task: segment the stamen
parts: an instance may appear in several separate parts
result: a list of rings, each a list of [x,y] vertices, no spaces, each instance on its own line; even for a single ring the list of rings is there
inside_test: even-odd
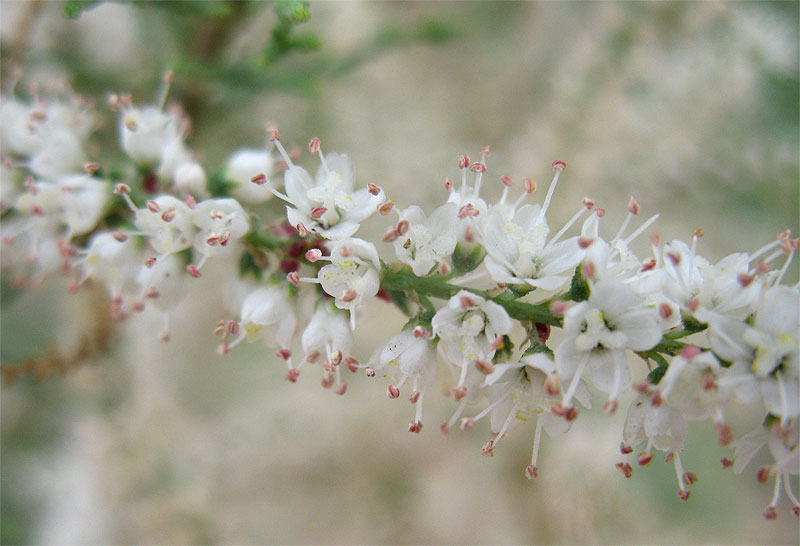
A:
[[[660,217],[660,214],[654,214],[630,235],[623,241],[627,244],[629,244],[634,240],[653,223]]]
[[[543,424],[541,415],[537,413],[537,418],[535,434],[532,449],[531,463],[526,469],[526,476],[529,480],[538,476],[537,465],[538,455],[541,438],[541,432]]]
[[[585,368],[589,360],[589,354],[586,354],[579,365],[567,391],[561,403],[563,406],[568,407],[572,398],[576,391],[580,381]]]
[[[174,79],[174,72],[171,70],[167,70],[164,75],[162,81],[162,85],[159,91],[158,99],[155,103],[159,105],[159,111],[164,109],[171,85]]]
[[[541,222],[545,217],[545,215],[549,207],[550,203],[561,173],[567,165],[560,161],[553,162],[553,168],[555,173],[549,187],[543,204],[536,222],[537,223]]]
[[[444,430],[449,431],[461,415],[466,405],[466,399],[463,399],[449,420],[441,425],[440,428],[444,434],[448,434]]]
[[[581,207],[572,217],[553,237],[547,244],[545,247],[545,250],[549,248],[559,240],[566,232],[580,217],[587,209],[583,204]]]

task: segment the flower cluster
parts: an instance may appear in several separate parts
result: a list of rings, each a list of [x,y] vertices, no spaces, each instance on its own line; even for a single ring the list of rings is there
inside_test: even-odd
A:
[[[169,74],[154,106],[136,107],[130,95],[112,96],[108,103],[119,116],[120,142],[132,168],[114,173],[101,163],[85,163],[83,148],[91,129],[87,104],[73,97],[27,102],[3,96],[0,112],[3,139],[2,202],[3,267],[21,287],[58,272],[72,277],[71,291],[89,279],[108,287],[111,317],[122,320],[152,304],[165,316],[161,339],[170,340],[170,314],[185,293],[186,282],[200,282],[208,262],[240,263],[240,273],[222,286],[234,304],[228,316],[209,317],[222,356],[244,341],[264,340],[286,364],[285,379],[295,382],[318,365],[322,386],[342,395],[347,391],[343,368],[381,380],[390,399],[405,397],[416,407],[408,430],[419,434],[423,428],[423,399],[434,383],[443,383],[456,408],[439,426],[442,433],[473,428],[486,416],[492,432],[481,451],[489,457],[514,427],[531,420],[535,431],[527,478],[537,477],[542,428],[551,435],[566,433],[600,390],[603,411],[613,414],[631,390],[617,467],[627,478],[633,474],[632,453],[641,446],[635,463],[646,466],[659,449],[675,464],[679,496],[685,501],[697,475],[683,469],[680,456],[690,421],[712,421],[720,445],[733,447],[733,461],[722,461],[738,473],[764,444],[775,462],[756,471],[759,482],[774,480],[774,494],[763,515],[775,518],[782,486],[797,513],[800,507],[789,482],[800,466],[798,443],[800,416],[800,360],[798,356],[800,290],[780,284],[799,243],[786,232],[753,253],[735,253],[713,264],[697,252],[703,231],[695,230],[688,244],[677,239],[663,244],[652,234],[650,254],[637,256],[630,244],[649,230],[658,215],[639,222],[639,205],[631,196],[625,217],[615,230],[606,212],[587,196],[567,223],[555,226],[547,217],[566,163],[558,160],[542,200],[532,179],[525,178],[517,191],[508,175],[497,178],[504,191],[495,203],[481,196],[481,186],[489,182],[487,146],[476,161],[464,154],[457,159],[461,180],[444,179],[441,204],[429,211],[412,204],[402,209],[374,183],[357,182],[350,157],[340,153],[323,153],[319,139],[313,137],[307,149],[320,160],[315,178],[299,164],[300,154],[287,151],[276,128],[268,128],[266,149],[234,150],[214,185],[183,140],[190,126],[177,108],[166,108]],[[409,316],[406,326],[363,359],[354,353],[354,337],[367,303],[377,297],[392,303]],[[725,415],[736,402],[763,416],[763,425],[737,437]],[[391,220],[380,242],[355,237],[363,223],[373,216]],[[264,223],[254,212],[273,195],[286,203],[285,217]]]

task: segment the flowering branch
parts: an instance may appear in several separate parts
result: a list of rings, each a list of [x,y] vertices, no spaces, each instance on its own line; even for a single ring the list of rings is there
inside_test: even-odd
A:
[[[307,147],[320,163],[314,176],[299,164],[303,154],[284,147],[279,130],[269,126],[265,147],[234,151],[218,174],[210,177],[184,141],[189,120],[165,104],[173,76],[168,72],[154,105],[138,107],[129,95],[112,95],[108,106],[118,114],[121,147],[132,161],[112,182],[99,161],[87,163],[82,144],[91,130],[87,103],[77,98],[26,101],[6,96],[0,104],[4,158],[2,173],[2,265],[16,287],[31,287],[58,273],[70,278],[69,291],[76,291],[89,279],[107,288],[111,318],[125,320],[151,306],[163,315],[162,341],[169,342],[174,311],[192,283],[204,283],[205,271],[239,263],[222,288],[232,294],[228,316],[208,317],[222,356],[244,341],[264,340],[285,364],[284,378],[296,383],[307,368],[319,368],[322,386],[346,394],[345,369],[384,379],[388,398],[398,400],[404,387],[416,409],[408,431],[422,432],[424,395],[435,383],[444,383],[457,406],[439,430],[468,429],[487,417],[492,433],[481,452],[490,457],[514,427],[530,419],[536,429],[530,462],[523,471],[528,479],[537,478],[542,429],[552,436],[567,432],[582,411],[592,408],[588,384],[606,394],[602,410],[614,414],[622,397],[633,391],[635,397],[627,411],[617,467],[626,477],[632,476],[631,453],[642,444],[636,460],[643,467],[660,449],[675,466],[680,499],[687,500],[697,476],[683,468],[680,457],[689,422],[711,420],[720,444],[734,448],[733,459],[722,462],[740,473],[757,450],[766,445],[775,462],[757,471],[759,482],[774,478],[774,493],[763,515],[775,519],[782,485],[797,514],[800,508],[789,481],[798,469],[800,291],[781,283],[799,244],[787,231],[751,254],[739,252],[712,264],[697,252],[702,231],[695,231],[689,244],[677,240],[663,244],[651,235],[651,256],[639,257],[629,247],[659,216],[639,222],[639,205],[631,196],[622,225],[608,232],[605,210],[585,197],[570,220],[553,231],[546,217],[566,162],[552,163],[553,177],[540,201],[535,183],[526,177],[517,191],[509,176],[498,177],[504,193],[495,203],[481,197],[481,185],[489,183],[487,146],[476,161],[464,154],[457,159],[461,181],[443,180],[446,199],[429,213],[414,204],[402,209],[376,184],[357,187],[349,156],[324,152],[317,137]],[[368,302],[376,296],[392,302],[411,319],[404,328],[363,360],[354,355],[354,338]],[[762,425],[737,439],[724,414],[736,402],[765,417]],[[355,237],[363,222],[377,213],[378,217],[394,216],[380,242]],[[273,197],[285,202],[285,215],[263,224],[255,213]],[[635,377],[632,354],[647,361],[649,374]],[[563,330],[557,345],[550,338],[552,327]]]

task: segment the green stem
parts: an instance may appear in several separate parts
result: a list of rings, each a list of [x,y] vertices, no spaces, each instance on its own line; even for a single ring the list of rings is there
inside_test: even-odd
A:
[[[452,284],[447,282],[445,277],[438,276],[418,277],[409,270],[404,268],[399,270],[386,268],[383,272],[381,287],[387,291],[410,291],[424,296],[447,300],[462,289],[491,301],[503,307],[510,317],[519,320],[524,320],[561,327],[561,318],[556,316],[544,305],[536,305],[507,298],[502,295],[492,296],[486,291]]]

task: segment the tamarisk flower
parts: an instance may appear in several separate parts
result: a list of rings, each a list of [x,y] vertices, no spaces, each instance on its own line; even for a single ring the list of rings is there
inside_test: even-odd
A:
[[[483,450],[484,455],[493,455],[493,451],[502,439],[515,425],[535,418],[535,433],[532,450],[531,463],[525,469],[526,476],[530,479],[538,476],[537,462],[542,429],[546,430],[550,436],[567,432],[572,423],[557,417],[550,410],[560,402],[557,377],[555,375],[555,362],[548,356],[541,353],[535,353],[523,357],[519,363],[499,363],[494,365],[493,371],[485,377],[485,385],[489,387],[490,404],[482,411],[472,418],[463,418],[461,425],[462,430],[470,427],[490,413],[492,431],[496,431],[493,438],[484,445]],[[590,408],[590,394],[582,381],[577,388],[575,396],[585,407]]]
[[[151,303],[155,307],[163,314],[163,327],[159,337],[164,341],[168,341],[170,337],[170,324],[171,312],[182,299],[185,294],[183,287],[183,282],[185,278],[182,273],[182,268],[179,258],[173,255],[168,255],[161,259],[141,266],[136,281],[139,287],[139,301]]]
[[[670,363],[666,373],[652,392],[642,392],[630,406],[626,420],[623,435],[622,451],[627,460],[617,465],[628,477],[632,471],[627,457],[638,444],[647,439],[647,445],[638,458],[640,465],[646,465],[652,458],[652,448],[667,451],[674,460],[681,499],[687,500],[689,494],[685,487],[693,482],[694,476],[683,471],[678,453],[683,447],[688,429],[688,422],[712,418],[717,430],[720,444],[726,445],[733,440],[729,426],[725,423],[722,407],[733,398],[733,392],[720,381],[721,369],[717,360],[710,351],[703,351],[693,346],[686,346]]]
[[[626,461],[617,465],[628,478],[633,471],[627,459],[633,448],[646,439],[647,443],[646,449],[638,454],[638,465],[646,465],[653,459],[652,448],[668,452],[667,461],[673,460],[679,488],[678,493],[682,500],[688,500],[689,492],[685,486],[692,484],[696,478],[693,474],[684,472],[679,453],[684,444],[688,430],[688,423],[678,408],[665,404],[654,405],[647,394],[640,394],[631,404],[625,421],[621,450],[626,456]]]
[[[264,339],[267,345],[279,348],[277,355],[285,360],[288,368],[287,379],[294,382],[299,372],[293,368],[290,348],[297,326],[297,320],[293,304],[289,297],[288,285],[283,282],[271,282],[269,286],[258,288],[246,296],[242,304],[240,315],[241,319],[238,323],[232,323],[228,330],[238,336],[231,342],[223,341],[219,349],[220,354],[225,354],[245,339],[250,342],[260,339]]]
[[[26,103],[14,97],[3,97],[0,101],[0,148],[25,159],[22,164],[38,177],[51,180],[79,172],[85,161],[83,149],[84,143],[92,128],[90,111],[85,100],[70,94],[67,101],[61,98],[40,99],[34,89],[35,99],[34,103]]]
[[[456,224],[452,220],[456,212],[456,206],[452,203],[447,203],[437,208],[427,219],[425,214],[421,208],[413,205],[399,212],[400,221],[390,233],[389,239],[394,239],[394,246],[398,259],[411,267],[415,275],[420,276],[427,275],[438,264],[452,255],[457,242],[455,230]]]
[[[318,138],[313,139],[310,145],[311,152],[319,155],[321,165],[314,180],[306,170],[294,164],[282,145],[275,130],[273,140],[288,167],[284,177],[286,196],[272,189],[273,193],[288,203],[286,215],[291,226],[302,225],[307,230],[318,234],[326,239],[341,240],[351,236],[360,228],[360,223],[377,211],[378,206],[386,199],[383,190],[373,185],[367,188],[353,190],[354,180],[352,163],[346,154],[330,153],[326,156],[322,153]]]
[[[640,298],[629,288],[619,281],[603,280],[593,285],[589,299],[569,309],[564,317],[564,331],[566,338],[560,343],[555,352],[557,372],[562,381],[570,384],[562,399],[563,410],[567,410],[580,378],[587,366],[591,369],[594,385],[609,394],[608,408],[614,409],[618,396],[630,387],[631,373],[626,354],[626,350],[641,351],[652,349],[662,337],[657,309],[643,306]]]
[[[236,184],[231,191],[233,196],[242,202],[255,204],[265,202],[273,196],[268,185],[277,167],[275,159],[267,150],[251,149],[239,149],[228,158],[225,173],[226,180]],[[260,181],[263,175],[263,182]]]
[[[455,391],[457,399],[463,397],[467,389],[465,384],[468,370],[473,369],[477,361],[491,361],[503,336],[511,333],[513,322],[503,307],[478,295],[462,290],[448,300],[447,305],[438,310],[432,320],[433,334],[441,339],[440,345],[444,350],[444,354],[449,362],[461,368],[459,381]]]
[[[327,373],[323,382],[323,386],[330,387],[335,376],[336,392],[343,395],[348,385],[341,380],[340,363],[351,363],[355,360],[352,356],[353,333],[345,313],[336,309],[328,300],[319,304],[310,321],[303,332],[301,339],[304,356],[303,360],[297,367],[298,371],[305,362],[315,363],[321,356],[324,360],[323,364]]]
[[[379,278],[380,264],[376,248],[373,244],[357,238],[335,241],[329,257],[317,256],[315,260],[323,259],[332,262],[320,269],[316,278],[302,278],[301,281],[319,283],[324,291],[335,299],[336,308],[349,310],[351,315],[351,328],[355,330],[355,311],[358,306],[377,294],[380,282]]]
[[[177,108],[169,112],[164,111],[173,76],[170,70],[165,75],[157,98],[154,105],[139,107],[133,105],[130,95],[112,96],[109,100],[110,107],[121,112],[119,128],[121,145],[125,152],[138,164],[147,168],[154,168],[159,177],[174,181],[184,192],[192,187],[195,191],[205,184],[205,174],[203,168],[194,159],[183,141],[188,128],[189,122],[181,116]]]
[[[194,249],[201,255],[201,261],[197,266],[198,270],[209,257],[230,256],[238,247],[237,242],[249,231],[250,227],[248,216],[237,200],[230,198],[218,198],[203,201],[197,204],[191,215],[194,226],[199,229],[193,240]]]
[[[422,402],[426,391],[437,377],[437,361],[434,342],[430,340],[427,328],[420,326],[414,328],[408,328],[389,340],[375,351],[367,365],[368,375],[373,376],[379,371],[392,382],[387,389],[387,394],[392,400],[400,397],[400,389],[410,380],[412,384],[409,400],[416,405],[415,419],[410,422],[409,431],[419,433],[422,428]]]
[[[770,429],[763,426],[757,428],[737,440],[733,445],[735,449],[734,454],[733,469],[736,474],[741,473],[753,457],[762,447],[766,444],[774,462],[770,465],[758,469],[757,478],[759,482],[766,483],[771,477],[775,478],[772,500],[762,514],[767,519],[775,519],[777,515],[776,507],[779,503],[782,483],[786,493],[793,505],[794,515],[800,515],[800,502],[792,490],[790,476],[800,473],[800,450],[798,446],[798,440],[800,433],[797,420],[789,428],[774,426]]]
[[[800,361],[798,343],[798,328],[800,324],[800,294],[797,290],[784,286],[775,286],[764,292],[751,324],[714,312],[700,313],[700,319],[709,322],[709,336],[711,347],[718,356],[734,363],[728,371],[726,379],[734,385],[737,395],[747,401],[755,401],[759,396],[770,413],[780,418],[783,426],[788,420],[800,417]]]

